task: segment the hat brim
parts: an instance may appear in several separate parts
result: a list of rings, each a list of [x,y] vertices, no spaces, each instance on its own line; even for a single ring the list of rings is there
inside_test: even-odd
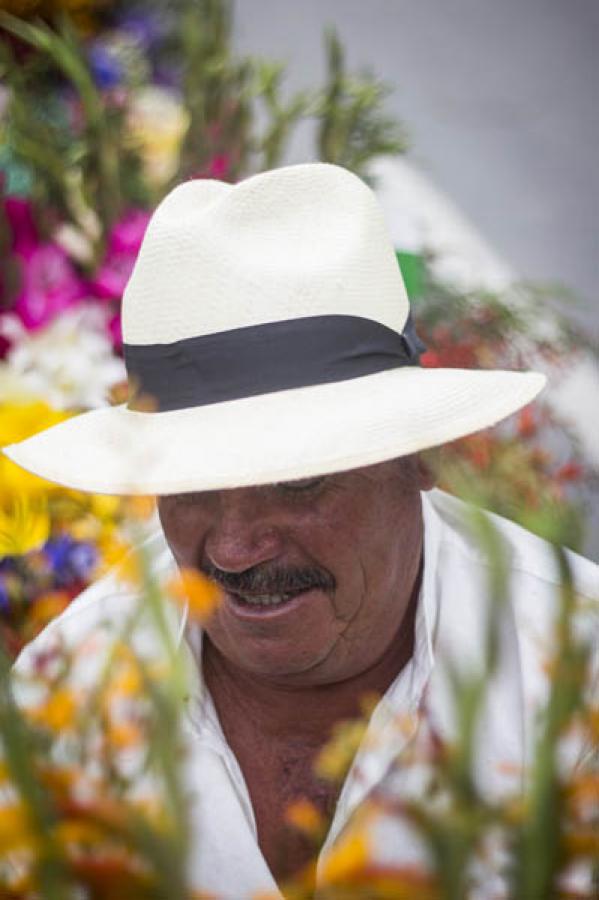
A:
[[[2,451],[18,465],[53,482],[87,492],[128,495],[143,494],[160,495],[258,485],[350,470],[437,446],[491,426],[531,401],[545,385],[545,375],[533,372],[519,372],[413,368],[409,367],[331,384],[312,386],[189,409],[158,413],[134,411],[124,406],[99,409],[73,417],[24,441],[5,447]]]

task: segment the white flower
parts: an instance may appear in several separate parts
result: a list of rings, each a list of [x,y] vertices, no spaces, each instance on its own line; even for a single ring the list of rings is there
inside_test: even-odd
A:
[[[20,394],[24,396],[31,394],[40,397],[56,409],[91,408],[106,405],[110,388],[125,378],[125,364],[114,355],[106,329],[108,311],[97,305],[79,307],[61,314],[47,327],[35,333],[29,333],[22,329],[15,317],[7,316],[2,324],[2,332],[15,341],[4,363],[0,363],[0,398]]]
[[[173,91],[155,85],[141,87],[132,97],[129,110],[128,123],[131,139],[141,154],[146,175],[154,184],[161,185],[174,176],[177,170],[181,143],[189,125],[189,116],[180,99]]]

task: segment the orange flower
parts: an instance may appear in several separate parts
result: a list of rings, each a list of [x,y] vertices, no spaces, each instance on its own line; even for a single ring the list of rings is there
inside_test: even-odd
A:
[[[123,504],[124,513],[134,519],[148,520],[154,514],[156,506],[154,496],[149,496],[140,495],[138,496],[130,496],[124,499]]]
[[[120,750],[127,749],[142,744],[144,740],[144,735],[139,725],[133,722],[124,722],[116,723],[112,722],[107,729],[107,737],[108,741],[115,749]]]
[[[27,619],[27,637],[31,640],[53,619],[66,609],[70,602],[70,596],[64,591],[53,591],[39,597],[31,607]]]
[[[572,833],[565,836],[564,841],[567,854],[572,857],[586,857],[596,860],[599,855],[599,835],[594,827],[587,829],[579,829]]]
[[[577,809],[586,808],[591,812],[594,810],[599,810],[599,773],[591,771],[577,774],[568,786],[568,793],[570,801]]]
[[[311,801],[304,798],[300,798],[289,805],[286,811],[285,816],[287,822],[300,831],[310,836],[316,836],[322,832],[325,824],[324,818]]]
[[[204,621],[211,616],[221,600],[221,592],[216,584],[194,569],[181,569],[179,576],[167,582],[166,589],[175,601],[181,605],[188,604],[189,612],[192,617],[200,621]]]

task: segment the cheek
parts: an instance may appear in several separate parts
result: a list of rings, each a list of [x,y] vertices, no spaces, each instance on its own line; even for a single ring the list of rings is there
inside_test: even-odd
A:
[[[178,563],[190,566],[194,565],[205,527],[202,516],[198,515],[198,510],[175,507],[164,501],[160,501],[158,505],[159,518],[168,544]]]
[[[339,527],[331,530],[328,540],[331,547],[338,548],[335,566],[340,585],[347,589],[340,598],[350,611],[394,586],[410,580],[415,563],[420,553],[421,530],[419,524],[421,514],[419,493],[401,497],[401,503],[386,493],[380,493],[374,502],[362,505],[356,513],[341,518]]]

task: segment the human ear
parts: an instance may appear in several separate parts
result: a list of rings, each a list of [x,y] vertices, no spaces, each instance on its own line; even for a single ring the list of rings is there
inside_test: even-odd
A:
[[[438,479],[437,474],[439,462],[439,452],[438,448],[435,448],[415,454],[415,467],[418,486],[420,491],[429,491],[435,487]]]

